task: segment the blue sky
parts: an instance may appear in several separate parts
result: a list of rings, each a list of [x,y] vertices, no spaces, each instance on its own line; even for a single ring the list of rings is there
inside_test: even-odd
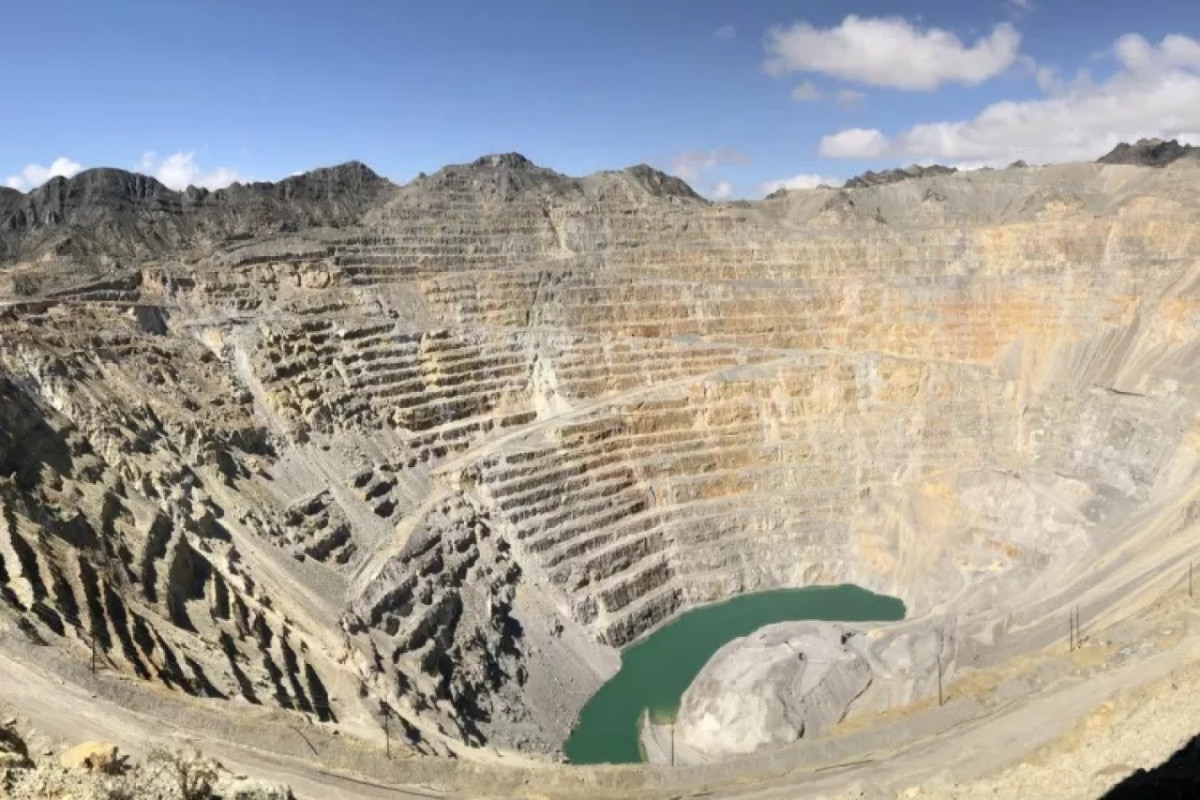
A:
[[[676,173],[710,196],[754,197],[788,179],[796,186],[848,177],[869,168],[932,161],[970,166],[1094,158],[1118,140],[1145,134],[1200,139],[1200,26],[1200,4],[1193,0],[1132,3],[1113,0],[864,0],[850,4],[800,0],[607,0],[587,3],[562,0],[340,0],[336,3],[311,0],[175,0],[87,2],[5,0],[6,108],[0,131],[0,180],[25,191],[49,176],[96,165],[140,169],[174,185],[221,185],[236,179],[277,179],[297,171],[357,158],[397,181],[490,152],[515,150],[568,175],[647,162]]]

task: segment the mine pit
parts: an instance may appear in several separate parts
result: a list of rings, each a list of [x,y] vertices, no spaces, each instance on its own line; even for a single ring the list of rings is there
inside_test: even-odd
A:
[[[573,178],[503,153],[394,185],[358,162],[214,193],[185,194],[119,170],[90,170],[3,198],[0,257],[23,275],[0,304],[0,699],[54,726],[67,706],[96,704],[129,739],[185,729],[199,740],[343,768],[376,780],[467,794],[666,797],[688,792],[793,797],[794,784],[833,795],[848,781],[900,791],[933,780],[981,780],[1040,751],[1048,764],[1075,763],[1065,741],[1124,742],[1097,714],[1185,677],[1196,640],[1189,568],[1200,555],[1200,169],[1193,160],[1165,166],[1082,164],[952,173],[915,171],[875,185],[779,192],[760,202],[709,203],[681,181],[643,166]]]

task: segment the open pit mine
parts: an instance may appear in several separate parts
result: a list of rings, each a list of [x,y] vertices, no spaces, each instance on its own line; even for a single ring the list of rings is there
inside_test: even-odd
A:
[[[1140,768],[1152,769],[1199,731],[1200,638],[1189,568],[1200,544],[1200,158],[1143,164],[1129,145],[1103,163],[959,172],[942,169],[873,174],[845,188],[779,192],[762,201],[709,203],[681,181],[645,166],[569,178],[514,154],[488,156],[395,186],[358,162],[219,191],[171,191],[149,177],[99,168],[22,193],[0,187],[0,717],[31,755],[94,738],[138,756],[159,745],[193,746],[235,771],[289,783],[296,797],[684,797],[1101,796]],[[722,643],[666,717],[647,714],[628,733],[645,764],[579,765],[564,748],[585,704],[620,668],[622,653],[701,607],[761,592],[845,585],[903,602],[903,614],[781,621]],[[0,760],[0,794],[37,796],[15,760]]]

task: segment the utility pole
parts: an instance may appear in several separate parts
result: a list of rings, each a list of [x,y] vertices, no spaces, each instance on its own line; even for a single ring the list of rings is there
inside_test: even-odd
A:
[[[96,647],[95,632],[94,630],[90,632],[89,640],[90,638],[91,658],[91,671],[92,675],[95,675],[96,669]]]
[[[673,720],[670,727],[671,733],[670,766],[675,767],[675,723]]]
[[[386,755],[389,760],[391,758],[390,749],[390,706],[384,703],[382,707],[384,720],[385,740]]]
[[[1069,631],[1070,651],[1073,652],[1075,648],[1075,636],[1074,613],[1073,608],[1070,612],[1069,621]]]
[[[937,661],[938,694],[939,706],[944,706],[943,683],[942,661],[941,663],[940,652],[936,655]]]

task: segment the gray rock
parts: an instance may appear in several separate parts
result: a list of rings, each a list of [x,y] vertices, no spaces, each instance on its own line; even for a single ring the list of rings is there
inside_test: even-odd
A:
[[[683,695],[676,730],[685,744],[712,757],[751,752],[764,746],[791,742],[805,736],[814,736],[842,719],[851,703],[872,683],[871,667],[861,651],[863,637],[832,624],[816,622],[774,624],[724,646],[711,659]]]

